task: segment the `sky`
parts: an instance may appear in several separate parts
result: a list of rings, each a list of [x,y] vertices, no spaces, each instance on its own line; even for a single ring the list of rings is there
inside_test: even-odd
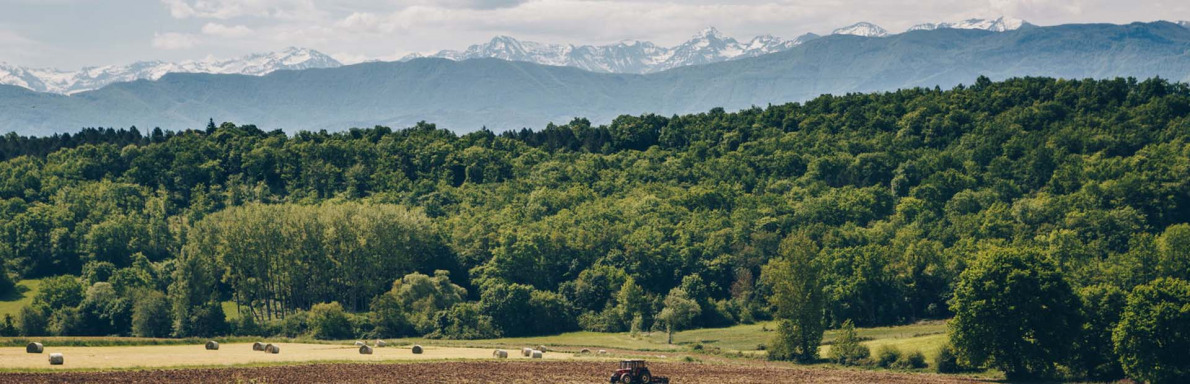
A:
[[[680,43],[706,27],[715,27],[728,36],[743,40],[765,33],[788,39],[809,32],[821,34],[863,20],[898,33],[917,23],[1009,16],[1041,25],[1190,19],[1190,0],[819,0],[752,0],[732,1],[710,0],[151,0],[0,0],[0,61],[14,65],[75,70],[85,66],[124,64],[145,60],[177,61],[235,57],[251,53],[275,51],[292,46],[316,49],[349,64],[366,60],[395,60],[410,53],[462,49],[500,34],[545,43],[604,44],[627,40],[651,41],[665,46]]]

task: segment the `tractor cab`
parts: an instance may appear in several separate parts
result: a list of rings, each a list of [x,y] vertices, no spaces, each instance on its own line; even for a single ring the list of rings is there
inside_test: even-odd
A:
[[[610,379],[610,383],[637,384],[642,384],[654,382],[652,376],[644,360],[622,360],[617,371],[614,372]]]

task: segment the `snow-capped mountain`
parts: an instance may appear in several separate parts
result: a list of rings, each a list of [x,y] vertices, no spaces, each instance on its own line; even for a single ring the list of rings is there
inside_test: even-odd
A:
[[[865,22],[860,22],[852,25],[836,29],[830,34],[835,35],[850,35],[866,37],[884,37],[888,35],[888,32],[884,29],[871,23]]]
[[[626,73],[652,73],[685,66],[711,63],[756,56],[782,51],[818,37],[810,33],[789,41],[769,35],[758,36],[744,43],[723,35],[716,28],[707,28],[683,43],[673,47],[660,47],[650,42],[628,41],[602,46],[547,44],[525,41],[506,36],[498,36],[484,44],[473,45],[464,51],[445,50],[429,55],[416,54],[407,56],[403,60],[425,57],[445,58],[456,61],[479,58],[495,58],[513,61],[523,61],[556,66],[569,66],[597,72]]]
[[[237,74],[260,76],[280,70],[293,70],[340,67],[342,64],[329,56],[313,50],[292,47],[278,52],[251,55],[229,60],[219,60],[213,59],[175,63],[156,61],[137,62],[132,64],[85,68],[78,71],[62,71],[54,69],[34,68],[24,68],[0,63],[0,84],[21,86],[35,91],[65,94],[71,94],[100,88],[112,83],[133,81],[142,79],[156,80],[168,73],[192,73]]]
[[[1182,21],[1178,21],[1177,24],[1187,28],[1190,28],[1190,21],[1186,21],[1184,20]]]
[[[1005,32],[1019,29],[1030,24],[1020,19],[1000,17],[995,19],[969,19],[957,22],[927,23],[915,25],[908,31],[947,29],[964,29],[983,30],[995,32]]]

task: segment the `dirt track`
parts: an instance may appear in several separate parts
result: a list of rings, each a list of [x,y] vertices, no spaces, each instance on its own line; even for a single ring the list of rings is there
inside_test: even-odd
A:
[[[81,382],[98,383],[244,382],[271,383],[484,383],[605,383],[616,364],[607,362],[440,362],[389,364],[325,364],[240,368],[158,370],[150,371],[29,373],[0,373],[0,382],[75,383]],[[656,363],[651,366],[655,374],[669,376],[674,384],[813,383],[953,383],[972,382],[960,378],[923,374],[910,374],[781,366],[758,366],[680,363]]]

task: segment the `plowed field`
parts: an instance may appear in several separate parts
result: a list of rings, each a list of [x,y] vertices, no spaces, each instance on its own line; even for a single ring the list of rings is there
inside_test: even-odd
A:
[[[154,370],[148,371],[17,373],[0,374],[0,382],[75,383],[173,383],[186,382],[328,383],[605,383],[616,366],[615,362],[569,361],[483,361],[464,362],[460,361],[386,364],[366,364],[352,363],[233,368]],[[682,363],[651,363],[654,374],[668,376],[674,384],[813,383],[961,383],[970,381],[960,378],[923,374],[912,374],[799,367],[787,365],[749,365]]]

